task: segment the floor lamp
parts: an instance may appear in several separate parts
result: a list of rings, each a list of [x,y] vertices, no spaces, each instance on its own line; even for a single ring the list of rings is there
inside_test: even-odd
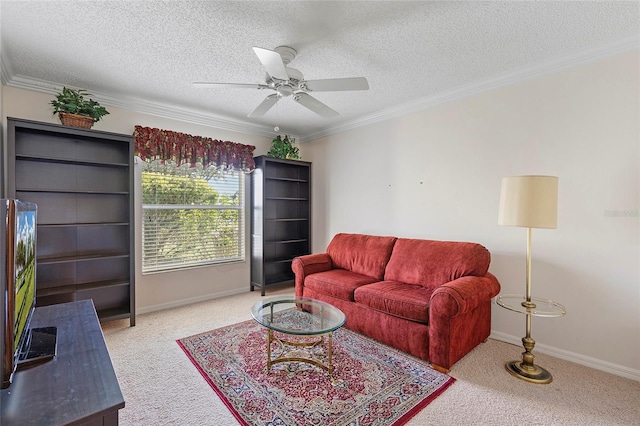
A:
[[[504,308],[526,315],[526,335],[522,340],[525,350],[522,354],[522,360],[508,362],[505,367],[511,374],[521,379],[534,383],[549,383],[553,380],[551,374],[545,369],[534,364],[534,356],[532,352],[536,342],[531,337],[531,316],[546,317],[555,317],[565,315],[566,311],[564,306],[549,300],[531,297],[531,242],[532,228],[557,228],[557,212],[558,178],[553,176],[516,176],[503,178],[501,191],[498,225],[527,227],[526,274],[526,283],[525,296],[517,295],[501,295],[496,298],[496,303]]]

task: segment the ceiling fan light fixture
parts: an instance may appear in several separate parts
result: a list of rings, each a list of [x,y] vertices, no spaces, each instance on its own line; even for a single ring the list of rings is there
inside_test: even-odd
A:
[[[283,84],[279,86],[276,88],[278,95],[282,97],[286,97],[292,95],[294,92],[294,87],[290,84]]]

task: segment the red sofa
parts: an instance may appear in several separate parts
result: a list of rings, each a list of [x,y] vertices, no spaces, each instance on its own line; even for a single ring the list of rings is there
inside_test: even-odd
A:
[[[295,294],[325,301],[341,309],[346,315],[346,327],[430,362],[438,370],[448,372],[451,366],[489,336],[491,323],[491,299],[500,292],[500,283],[489,271],[490,254],[486,248],[476,243],[425,240],[355,234],[336,234],[324,253],[296,257],[291,265],[295,275]]]

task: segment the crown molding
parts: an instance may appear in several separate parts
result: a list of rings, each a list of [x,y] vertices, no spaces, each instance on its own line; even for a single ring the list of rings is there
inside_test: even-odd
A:
[[[524,68],[504,73],[494,77],[477,81],[461,87],[385,109],[318,132],[296,136],[297,141],[302,143],[420,111],[433,107],[437,105],[556,72],[582,64],[638,49],[640,45],[640,36],[634,36],[546,61]],[[227,118],[203,111],[167,105],[161,103],[126,97],[115,97],[100,93],[92,92],[96,99],[106,105],[166,118],[253,135],[269,137],[276,136],[272,128],[244,121]],[[14,74],[3,50],[0,54],[0,78],[3,85],[23,89],[55,95],[64,86],[61,84]]]
[[[470,84],[461,87],[385,109],[321,131],[301,137],[299,142],[307,142],[360,127],[427,109],[440,104],[467,97],[514,84],[530,79],[553,73],[585,63],[596,61],[607,57],[640,49],[640,36],[634,36],[613,42],[535,64],[531,66],[508,72],[486,79],[476,81]]]
[[[6,56],[6,49],[3,50],[1,40],[0,43],[0,83],[3,85],[8,85],[10,78],[13,74],[8,58]]]

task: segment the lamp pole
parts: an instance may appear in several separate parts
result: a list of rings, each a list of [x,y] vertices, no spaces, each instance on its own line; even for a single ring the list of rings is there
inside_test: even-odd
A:
[[[526,276],[526,300],[520,304],[526,309],[525,315],[526,319],[526,335],[522,339],[523,346],[525,350],[522,354],[522,360],[510,361],[505,366],[508,371],[513,375],[519,378],[532,382],[542,384],[546,384],[552,382],[552,376],[547,370],[534,364],[534,360],[535,356],[532,352],[535,345],[535,341],[531,336],[532,311],[536,308],[536,304],[532,302],[531,293],[531,261],[532,257],[531,252],[532,228],[527,226]]]

